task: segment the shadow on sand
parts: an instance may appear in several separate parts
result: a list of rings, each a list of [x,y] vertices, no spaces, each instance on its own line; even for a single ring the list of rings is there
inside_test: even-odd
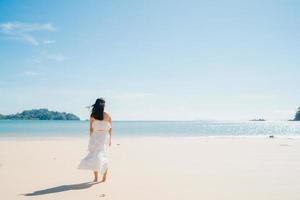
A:
[[[71,190],[80,190],[89,188],[94,185],[97,184],[102,183],[100,182],[83,182],[85,183],[73,184],[67,185],[63,185],[55,187],[45,189],[32,192],[33,193],[27,193],[22,195],[25,196],[35,196],[44,195],[48,194],[55,193],[63,192]]]

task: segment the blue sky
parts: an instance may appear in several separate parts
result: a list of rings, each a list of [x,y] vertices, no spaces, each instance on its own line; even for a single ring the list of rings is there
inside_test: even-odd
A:
[[[292,118],[296,109],[300,104],[300,13],[300,2],[295,0],[252,1],[219,1],[133,0],[121,1],[93,0],[81,1],[67,0],[37,1],[30,0],[24,1],[0,0],[0,113],[6,114],[18,112],[27,109],[44,107],[54,110],[73,112],[85,120],[90,112],[85,107],[91,105],[97,97],[104,97],[107,101],[107,109],[116,120],[196,120],[207,119],[244,120],[261,117],[273,120],[283,120]]]

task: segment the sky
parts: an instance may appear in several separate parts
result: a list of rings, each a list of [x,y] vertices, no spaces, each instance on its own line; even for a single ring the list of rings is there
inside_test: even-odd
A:
[[[292,119],[300,102],[300,3],[296,0],[222,0],[211,1],[191,0],[180,1],[174,0],[129,0],[123,1],[109,0],[53,0],[49,1],[31,0],[22,1],[8,0],[0,0],[0,114],[10,114],[33,108],[48,108],[52,110],[71,112],[84,119],[88,118],[90,112],[86,107],[93,104],[97,97],[106,98],[107,110],[114,120],[246,120],[254,118],[265,118],[271,120],[283,120]]]

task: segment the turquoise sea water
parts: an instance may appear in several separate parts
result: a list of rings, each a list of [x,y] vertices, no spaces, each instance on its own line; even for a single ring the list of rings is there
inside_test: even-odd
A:
[[[263,136],[263,137],[271,135],[283,137],[300,137],[300,122],[285,121],[279,122],[259,122],[237,121],[235,122],[231,121],[115,121],[113,124],[113,135],[116,137],[141,136],[172,136],[170,137],[179,136],[222,136]],[[0,138],[44,137],[64,137],[87,136],[89,123],[88,121],[46,121],[24,120],[0,120]]]

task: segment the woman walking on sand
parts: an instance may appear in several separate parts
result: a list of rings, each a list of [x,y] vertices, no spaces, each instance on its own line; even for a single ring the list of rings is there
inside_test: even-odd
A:
[[[98,182],[98,172],[102,177],[102,182],[105,182],[107,174],[108,168],[108,164],[107,149],[108,145],[111,146],[111,141],[112,129],[111,118],[108,113],[104,112],[105,103],[104,99],[100,98],[101,99],[97,99],[94,105],[92,105],[92,111],[90,117],[90,129],[89,133],[90,135],[88,149],[89,153],[80,163],[78,167],[80,169],[92,170],[94,174],[94,182]]]

